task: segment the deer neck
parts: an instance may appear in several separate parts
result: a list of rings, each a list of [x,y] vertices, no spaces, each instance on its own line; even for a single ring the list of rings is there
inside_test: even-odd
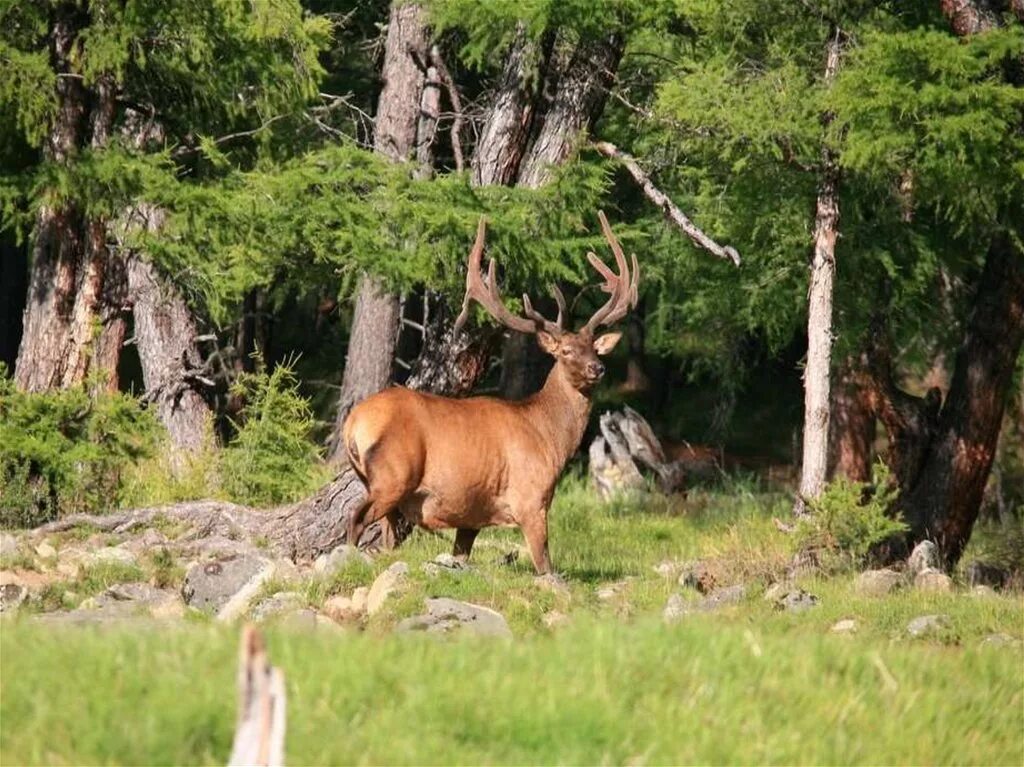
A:
[[[588,420],[592,404],[590,396],[579,391],[570,384],[560,364],[556,363],[549,374],[542,389],[527,399],[526,404],[532,424],[543,437],[553,458],[561,469],[577,449],[582,439]]]

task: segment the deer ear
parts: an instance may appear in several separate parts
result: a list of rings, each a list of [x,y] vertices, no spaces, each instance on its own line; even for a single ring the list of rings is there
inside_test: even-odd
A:
[[[542,349],[549,354],[555,355],[559,348],[559,344],[557,339],[552,335],[542,330],[541,330],[536,333],[538,342]]]
[[[601,336],[594,341],[593,346],[596,353],[602,356],[611,352],[622,336],[622,332],[613,332]]]

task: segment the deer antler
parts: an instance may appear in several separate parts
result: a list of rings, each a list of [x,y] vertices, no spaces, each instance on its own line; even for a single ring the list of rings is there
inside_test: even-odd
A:
[[[549,321],[534,309],[528,295],[523,295],[524,311],[528,317],[521,317],[514,314],[505,307],[497,288],[496,265],[493,259],[489,261],[486,279],[482,274],[481,269],[486,230],[486,219],[481,217],[474,245],[469,255],[465,296],[461,312],[455,323],[455,332],[459,332],[468,318],[471,300],[475,300],[497,321],[510,329],[524,333],[536,333],[541,330],[557,336],[562,334],[565,312],[565,300],[557,286],[551,288],[559,308],[558,319],[554,322]]]
[[[588,331],[592,333],[601,325],[610,325],[621,319],[631,308],[635,308],[638,301],[638,285],[640,272],[635,253],[632,257],[632,276],[624,253],[603,212],[599,210],[598,215],[603,233],[615,256],[618,274],[614,272],[597,256],[592,252],[588,252],[588,259],[606,281],[600,288],[605,292],[610,294],[610,298],[590,319],[581,331]]]

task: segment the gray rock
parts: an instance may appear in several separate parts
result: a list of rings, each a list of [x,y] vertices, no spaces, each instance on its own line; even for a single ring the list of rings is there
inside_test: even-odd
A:
[[[779,581],[768,586],[763,595],[764,600],[770,602],[776,602],[782,598],[790,591],[797,587],[788,581]]]
[[[260,556],[246,555],[195,563],[188,568],[182,587],[182,596],[188,605],[203,611],[215,613],[219,620],[232,620],[242,615],[255,597],[263,583],[274,574],[273,562]]]
[[[736,604],[742,601],[746,595],[746,587],[740,584],[716,589],[709,594],[697,604],[697,608],[702,611],[713,611],[725,606]]]
[[[300,593],[288,591],[275,593],[271,596],[260,601],[251,609],[250,614],[253,621],[262,622],[272,618],[278,618],[283,614],[297,611],[305,607],[305,601]]]
[[[663,620],[668,623],[673,623],[683,618],[692,612],[689,604],[680,594],[671,594],[662,613]]]
[[[442,572],[463,572],[470,569],[469,564],[463,559],[457,558],[451,554],[447,553],[441,553],[433,561],[429,562],[423,563],[422,568],[424,572],[433,577],[438,575]]]
[[[163,619],[181,617],[184,613],[184,606],[173,592],[139,583],[114,584],[99,595],[84,600],[78,608],[69,612],[49,613],[39,618],[53,622],[84,623],[100,623],[151,618]]]
[[[7,612],[11,612],[17,609],[28,597],[28,589],[23,585],[16,583],[6,583],[0,586],[0,613]]]
[[[6,533],[0,533],[0,558],[7,558],[16,556],[19,550],[18,540],[13,535]]]
[[[859,574],[854,582],[854,592],[860,596],[867,596],[878,597],[887,595],[901,586],[903,582],[903,578],[901,574],[893,570],[887,569],[865,571]]]
[[[366,609],[367,614],[372,616],[378,612],[390,596],[401,588],[409,571],[408,565],[404,562],[399,561],[392,564],[385,570],[379,574],[371,586],[367,596]]]
[[[326,576],[330,576],[342,570],[352,562],[359,561],[366,563],[372,562],[369,555],[350,545],[342,545],[325,554],[320,555],[314,563],[313,568],[316,573]]]
[[[653,566],[652,568],[656,574],[667,580],[674,580],[678,578],[680,573],[687,564],[678,560],[666,559]]]
[[[1009,580],[1010,576],[1009,572],[1005,569],[996,565],[973,559],[967,566],[965,572],[967,582],[972,588],[978,586],[986,586],[995,589],[1003,588]]]
[[[932,542],[928,540],[921,540],[914,548],[907,560],[907,569],[910,574],[914,576],[925,571],[939,569],[938,552],[936,545]]]
[[[914,582],[914,587],[916,590],[930,593],[951,593],[953,590],[953,583],[951,578],[944,573],[933,569],[926,569],[919,572],[916,576]]]
[[[971,596],[975,597],[984,598],[996,597],[997,595],[996,591],[991,586],[985,585],[975,585],[971,590]]]
[[[500,613],[485,607],[447,598],[426,599],[427,613],[401,621],[395,629],[400,632],[420,631],[445,634],[456,632],[466,632],[478,635],[511,638],[512,633],[505,619]]]
[[[112,547],[108,546],[96,550],[85,555],[82,561],[87,565],[117,564],[129,566],[134,564],[138,561],[136,555],[128,549],[118,546]]]
[[[951,627],[951,620],[948,615],[940,614],[934,615],[925,615],[916,617],[909,622],[906,629],[908,634],[913,637],[923,637],[933,635],[941,632]]]
[[[856,633],[859,627],[856,619],[847,619],[843,619],[835,623],[830,630],[832,633],[843,634],[849,634]]]
[[[776,608],[782,610],[790,612],[802,612],[817,606],[819,602],[818,597],[802,589],[797,588],[788,591],[774,602]]]

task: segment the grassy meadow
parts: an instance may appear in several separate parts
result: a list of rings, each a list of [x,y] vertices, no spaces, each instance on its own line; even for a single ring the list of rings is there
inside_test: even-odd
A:
[[[760,492],[753,483],[733,482],[718,490],[692,492],[686,501],[639,500],[600,504],[580,479],[570,478],[561,486],[552,515],[552,551],[569,590],[550,590],[537,582],[515,531],[487,531],[479,537],[471,569],[428,575],[420,566],[451,546],[448,539],[419,532],[399,550],[298,585],[274,582],[266,590],[298,589],[311,606],[367,583],[393,560],[411,566],[405,589],[362,626],[301,630],[273,623],[266,628],[271,660],[285,671],[289,700],[286,752],[289,764],[676,764],[1024,764],[1024,605],[1019,594],[974,596],[965,587],[949,595],[904,590],[880,599],[854,595],[853,572],[805,579],[797,583],[820,598],[819,606],[798,614],[777,610],[762,594],[792,556],[793,540],[771,521],[789,510],[785,498]],[[236,716],[234,682],[238,629],[198,617],[174,623],[150,621],[100,627],[47,626],[27,612],[0,623],[0,764],[224,764]],[[493,607],[507,617],[515,636],[511,641],[391,633],[399,619],[420,612],[426,596],[447,596]],[[703,560],[720,584],[746,583],[748,592],[741,603],[665,624],[660,613],[671,594],[700,597],[653,570],[663,560]],[[905,631],[911,617],[939,612],[951,618],[941,633],[914,640]],[[857,619],[855,634],[832,634],[830,627],[843,618]],[[995,632],[1015,640],[1001,645],[982,640]]]

